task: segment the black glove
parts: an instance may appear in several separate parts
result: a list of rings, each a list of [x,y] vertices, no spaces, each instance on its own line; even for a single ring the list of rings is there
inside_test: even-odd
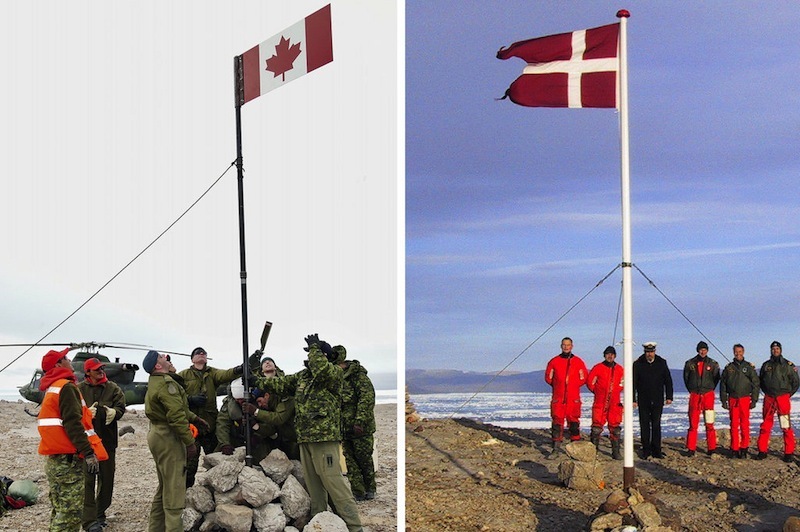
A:
[[[332,348],[329,343],[324,341],[320,341],[318,345],[319,349],[325,354],[327,359],[332,362],[337,358],[337,354]]]
[[[242,404],[242,411],[248,414],[248,415],[252,415],[256,413],[257,407],[251,403],[246,402]]]
[[[750,408],[752,409],[756,407],[758,401],[757,399],[753,401],[751,401],[751,403]]]
[[[198,457],[198,449],[195,443],[193,443],[186,446],[186,455],[187,461],[190,461]]]
[[[194,425],[198,427],[198,429],[202,428],[202,432],[206,432],[204,433],[210,432],[210,426],[208,422],[202,418],[198,416],[193,422]]]
[[[724,409],[729,409],[729,405],[728,401],[722,401],[722,403],[721,404]]]
[[[261,359],[263,355],[263,351],[259,350],[254,351],[254,353],[249,357],[248,362],[251,372],[253,372],[260,369]]]
[[[233,368],[235,376],[236,375],[242,375],[244,371],[243,366],[241,364]]]
[[[95,475],[99,473],[99,461],[96,455],[92,454],[85,457],[85,460],[87,471],[90,475]]]
[[[234,450],[234,446],[227,444],[223,445],[222,445],[220,451],[221,449],[222,454],[227,455],[229,456],[233,454]]]
[[[354,424],[352,428],[352,432],[355,437],[360,437],[364,435],[364,431],[362,427],[358,424]]]
[[[207,399],[206,395],[202,394],[192,395],[188,396],[188,403],[190,408],[195,408],[205,406]]]
[[[319,342],[319,338],[317,333],[314,334],[306,337],[305,338],[305,342],[307,343],[307,347],[303,349],[305,350],[304,351],[308,352],[310,347],[314,344],[318,344]]]

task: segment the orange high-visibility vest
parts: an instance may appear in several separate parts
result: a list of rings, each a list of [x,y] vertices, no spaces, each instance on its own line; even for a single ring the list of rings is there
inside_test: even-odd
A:
[[[38,418],[38,428],[41,438],[38,450],[39,454],[45,455],[68,454],[78,454],[77,450],[69,438],[63,426],[59,404],[59,396],[64,385],[68,383],[69,379],[59,379],[46,390]],[[99,436],[95,433],[92,422],[92,416],[81,394],[82,425],[95,454],[100,461],[107,460],[108,455]]]

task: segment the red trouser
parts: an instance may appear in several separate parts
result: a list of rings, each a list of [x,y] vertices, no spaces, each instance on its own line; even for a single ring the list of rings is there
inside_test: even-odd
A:
[[[690,392],[688,412],[689,418],[689,427],[686,444],[688,450],[696,450],[698,435],[698,429],[700,417],[703,412],[708,410],[713,412],[715,397],[715,393],[713,390],[703,394]],[[716,439],[716,432],[713,423],[705,423],[708,451],[716,449],[717,444]]]
[[[553,441],[561,441],[563,438],[563,428],[565,424],[573,424],[576,430],[570,433],[570,439],[575,441],[580,439],[580,435],[577,430],[581,414],[581,399],[569,400],[565,403],[555,399],[551,401],[551,415],[553,428],[561,427],[561,433],[553,435]]]
[[[746,450],[750,444],[750,414],[751,396],[745,396],[741,398],[729,398],[730,431],[731,441],[731,451],[737,451],[741,449]]]
[[[759,452],[768,452],[770,434],[774,423],[774,417],[776,413],[780,416],[786,416],[787,422],[790,411],[790,394],[786,394],[775,397],[764,395],[763,420],[760,427],[760,432],[758,440],[758,446]],[[793,454],[795,450],[795,438],[793,430],[790,424],[787,428],[782,428],[784,441],[784,454]]]
[[[614,433],[612,429],[621,425],[623,413],[623,407],[617,403],[612,403],[606,406],[604,401],[596,398],[592,410],[592,426],[596,426],[602,428],[607,421],[609,430],[612,440]]]

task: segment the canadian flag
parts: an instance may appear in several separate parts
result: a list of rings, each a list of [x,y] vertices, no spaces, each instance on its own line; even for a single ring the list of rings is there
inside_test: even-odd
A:
[[[505,60],[511,57],[519,57],[528,63],[521,76],[514,81],[501,99],[510,98],[512,102],[528,107],[617,108],[618,94],[617,74],[619,67],[618,53],[619,23],[600,27],[548,36],[517,42],[497,52],[497,58]]]
[[[333,60],[332,45],[331,9],[329,4],[286,29],[247,51],[242,55],[243,73],[243,104],[304,75],[328,63]]]

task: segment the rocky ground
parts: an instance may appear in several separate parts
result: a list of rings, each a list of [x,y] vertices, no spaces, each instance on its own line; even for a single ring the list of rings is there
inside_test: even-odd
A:
[[[560,459],[547,460],[550,444],[548,431],[500,428],[465,419],[427,420],[406,425],[406,530],[415,532],[454,531],[580,531],[613,489],[622,487],[622,461],[611,461],[607,438],[601,442],[599,459],[605,467],[605,485],[587,493],[564,488],[556,476]],[[796,457],[791,464],[782,462],[782,440],[776,436],[771,440],[769,457],[763,461],[731,459],[728,452],[707,456],[702,446],[695,457],[685,456],[684,438],[669,438],[664,443],[665,459],[634,460],[635,486],[654,502],[666,524],[673,530],[699,531],[781,531],[788,516],[800,516],[800,468]],[[718,435],[723,445],[729,441],[728,430],[719,430]]]
[[[37,452],[39,438],[35,419],[24,412],[25,406],[30,410],[37,405],[21,401],[16,402],[0,401],[0,475],[15,479],[32,479],[40,488],[39,502],[32,506],[7,512],[0,520],[0,530],[27,532],[47,530],[50,512],[47,481],[44,472],[44,460]],[[120,427],[131,425],[136,433],[122,435],[117,452],[117,469],[113,504],[109,510],[107,532],[146,531],[150,504],[157,485],[156,471],[146,441],[148,422],[142,410],[129,410],[120,421]],[[376,405],[376,420],[377,424],[375,462],[377,481],[377,498],[371,501],[358,502],[358,506],[365,529],[372,532],[397,531],[397,406],[393,404]]]

